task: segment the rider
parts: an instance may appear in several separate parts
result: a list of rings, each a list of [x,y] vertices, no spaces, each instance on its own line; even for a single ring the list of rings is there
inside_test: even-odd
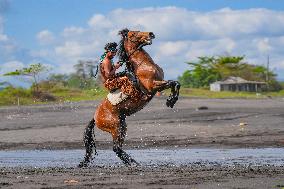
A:
[[[100,69],[103,82],[105,87],[110,91],[120,88],[123,93],[133,98],[137,99],[141,98],[140,92],[134,86],[127,76],[119,76],[115,74],[115,71],[122,65],[118,62],[115,64],[113,64],[113,60],[112,60],[115,56],[117,51],[116,46],[117,48],[117,44],[114,42],[110,43],[105,44],[105,51],[100,60]]]

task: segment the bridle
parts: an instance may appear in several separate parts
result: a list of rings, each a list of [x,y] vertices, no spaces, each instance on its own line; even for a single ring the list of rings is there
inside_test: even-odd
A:
[[[133,79],[135,79],[136,83],[136,87],[139,87],[142,93],[147,94],[148,94],[148,92],[142,84],[141,86],[138,78],[137,80],[137,78],[134,72],[133,73],[133,68],[128,68],[128,65],[126,69],[127,71],[128,69],[128,72]],[[142,43],[132,52],[128,54],[125,49],[125,52],[127,56],[126,60],[122,60],[118,61],[122,63],[119,64],[123,65],[125,63],[130,63],[130,58],[133,54],[139,50],[144,46],[148,44],[146,43]],[[127,37],[127,34],[126,36],[122,36],[126,39],[132,42],[133,43],[137,43],[140,41],[134,41]],[[123,44],[124,42],[126,40],[123,40]],[[139,63],[138,67],[140,65]],[[135,35],[137,35],[136,33]]]
[[[129,63],[130,62],[130,58],[136,51],[140,50],[143,46],[147,45],[147,43],[141,43],[134,51],[129,54],[126,52],[125,52],[127,56],[128,57],[124,60],[119,60],[119,62],[121,66],[125,63]],[[93,70],[92,68],[90,75],[91,74],[92,77],[96,77],[98,73],[98,65],[96,65],[96,71],[94,75]],[[134,43],[138,43],[140,41],[136,40],[138,41],[134,41],[127,37],[127,34],[126,36],[122,36],[126,39]],[[135,35],[137,35],[136,33]]]
[[[122,60],[118,61],[122,63],[119,64],[123,65],[121,64],[129,62],[130,58],[136,51],[140,50],[143,46],[147,45],[147,43],[141,43],[134,51],[128,54],[126,51],[127,59],[128,60]],[[138,40],[136,41],[130,40],[132,39],[126,36],[128,35],[122,37],[124,37],[124,38],[132,42],[132,43],[136,43],[140,42]],[[139,34],[134,34],[133,37],[134,35],[136,36]]]

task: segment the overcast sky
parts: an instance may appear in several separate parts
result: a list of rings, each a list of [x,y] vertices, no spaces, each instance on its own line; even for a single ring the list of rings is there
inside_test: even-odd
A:
[[[126,27],[132,30],[150,31],[155,33],[156,37],[152,45],[145,48],[153,58],[164,70],[166,79],[175,79],[188,68],[186,61],[194,61],[200,56],[227,55],[246,56],[246,62],[265,66],[269,54],[271,67],[278,75],[279,79],[284,80],[284,1],[280,0],[179,0],[172,1],[166,0],[83,0],[0,0],[0,74],[20,68],[36,62],[41,62],[53,67],[53,72],[62,73],[69,73],[73,71],[73,65],[80,59],[98,59],[102,53],[105,43],[112,41],[119,42],[118,30]],[[0,81],[8,79],[0,76]]]

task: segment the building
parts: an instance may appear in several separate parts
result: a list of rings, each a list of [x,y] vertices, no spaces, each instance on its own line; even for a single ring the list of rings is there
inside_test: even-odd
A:
[[[248,81],[242,78],[238,77],[229,77],[229,78],[223,81],[218,81],[211,84],[210,85],[210,90],[213,91],[240,91],[255,92],[259,92],[266,88],[266,83],[264,82],[252,81]]]

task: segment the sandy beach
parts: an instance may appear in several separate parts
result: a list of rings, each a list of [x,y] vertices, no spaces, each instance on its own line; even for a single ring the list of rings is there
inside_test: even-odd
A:
[[[165,97],[156,97],[143,110],[132,116],[127,118],[128,130],[124,149],[172,149],[211,148],[222,149],[245,148],[284,148],[284,98],[270,99],[204,99],[180,98],[175,108],[171,109],[165,106]],[[241,165],[237,166],[215,165],[186,165],[173,167],[168,165],[153,167],[146,166],[131,168],[122,165],[117,167],[108,166],[104,167],[96,166],[95,162],[90,168],[83,169],[75,168],[48,168],[0,167],[0,187],[7,188],[58,188],[88,188],[92,187],[109,188],[234,188],[284,188],[284,174],[283,161],[282,166],[260,166],[250,167]],[[61,104],[11,107],[0,107],[0,150],[12,151],[17,150],[60,150],[83,149],[82,137],[85,126],[92,117],[99,101],[87,101],[89,102],[66,103]],[[101,131],[96,128],[95,132],[97,148],[101,150],[112,150],[111,136],[107,133]]]

